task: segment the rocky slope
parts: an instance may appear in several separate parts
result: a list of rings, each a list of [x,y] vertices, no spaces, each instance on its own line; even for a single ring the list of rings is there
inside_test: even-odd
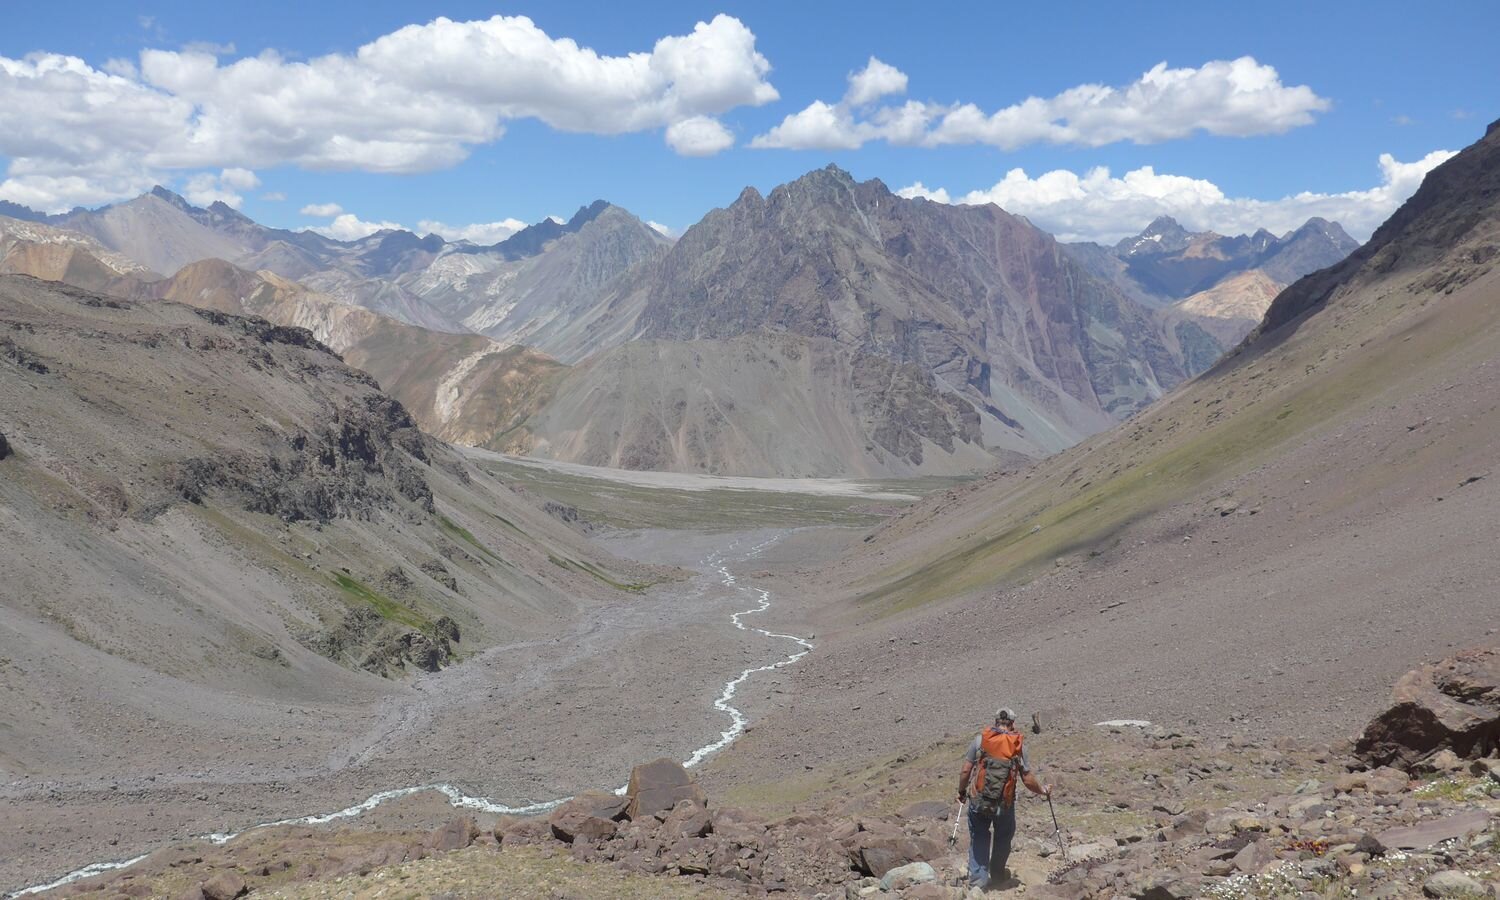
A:
[[[1165,215],[1152,222],[1144,231],[1111,247],[1088,243],[1067,244],[1065,250],[1095,275],[1109,281],[1142,304],[1161,309],[1190,371],[1197,374],[1234,346],[1257,325],[1274,295],[1297,278],[1340,262],[1359,246],[1338,224],[1315,217],[1296,230],[1277,237],[1262,229],[1251,235],[1227,237],[1210,232],[1191,233]]]
[[[623,278],[591,337],[605,346],[633,337],[677,341],[724,340],[760,332],[784,332],[831,340],[856,353],[874,355],[930,373],[941,390],[957,395],[979,415],[986,446],[1032,457],[1055,451],[1143,407],[1185,376],[1148,312],[1078,268],[1046,234],[994,207],[953,207],[896,197],[877,181],[858,183],[832,166],[777,188],[767,198],[748,188],[732,206],[712,212],[689,230],[659,261],[641,266]]]
[[[985,469],[995,461],[981,443],[979,418],[967,404],[938,389],[929,374],[873,354],[851,353],[832,340],[788,334],[749,334],[720,341],[633,341],[586,360],[557,383],[554,398],[525,424],[535,436],[530,454],[592,465],[631,469],[790,476],[954,474]]]
[[[580,341],[580,334],[605,311],[601,303],[612,281],[633,267],[660,257],[670,242],[624,209],[597,200],[563,225],[547,219],[490,248],[466,247],[448,251],[422,270],[400,279],[401,285],[467,328],[509,344],[518,343],[530,345],[567,362],[577,361],[594,349],[593,341]]]
[[[273,735],[288,733],[304,704],[326,704],[326,712],[371,702],[392,689],[379,677],[435,669],[464,653],[548,627],[618,590],[587,567],[561,568],[556,559],[577,559],[623,583],[632,569],[590,548],[574,532],[419,431],[405,408],[303,330],[163,301],[126,301],[20,276],[0,276],[0,426],[9,451],[0,462],[0,602],[9,626],[0,635],[0,689],[10,698],[0,768],[14,775],[107,770],[163,739],[202,748],[227,739],[270,749]]]
[[[509,452],[527,452],[532,445],[529,421],[551,398],[567,367],[525,346],[505,346],[481,335],[441,332],[410,325],[328,297],[267,271],[254,274],[215,259],[187,265],[170,279],[136,288],[133,296],[149,296],[237,314],[257,315],[276,323],[306,328],[353,366],[372,374],[383,388],[407,407],[425,432],[448,442]]]
[[[1067,709],[1083,721],[1134,718],[1226,728],[1274,729],[1330,739],[1357,729],[1385,700],[1385,689],[1416,659],[1439,657],[1493,634],[1500,612],[1491,586],[1500,575],[1491,537],[1500,526],[1493,448],[1500,435],[1500,315],[1500,193],[1492,188],[1500,162],[1500,128],[1431,173],[1418,193],[1347,263],[1302,280],[1275,299],[1263,330],[1222,363],[1122,425],[1028,469],[1000,473],[927,499],[893,518],[834,562],[808,567],[772,585],[779,594],[822,598],[802,627],[824,635],[817,652],[787,674],[783,689],[797,701],[766,715],[723,763],[736,779],[766,784],[789,766],[837,753],[852,732],[876,746],[909,748],[913,735],[957,731],[1003,701],[1035,709]],[[899,650],[899,667],[870,666]],[[954,686],[983,683],[982,699]]]
[[[760,795],[746,806],[704,791],[683,768],[664,759],[635,767],[626,793],[584,792],[543,818],[462,817],[429,831],[379,829],[332,833],[309,828],[270,829],[219,847],[192,845],[162,851],[129,869],[69,886],[58,895],[232,896],[246,890],[274,897],[375,896],[394,882],[412,893],[546,897],[568,894],[623,896],[757,896],[780,891],[794,896],[966,900],[988,895],[963,885],[967,829],[950,845],[954,769],[964,741],[949,736],[906,755],[844,758],[823,781],[808,778],[792,804]],[[1022,799],[1010,871],[995,891],[1054,898],[1325,897],[1493,897],[1500,875],[1500,759],[1458,755],[1450,745],[1405,768],[1372,765],[1326,743],[1266,734],[1207,734],[1190,727],[1061,724],[1049,719],[1047,731],[1026,738],[1056,793],[1057,830],[1039,801]],[[1468,684],[1500,691],[1494,669]],[[1500,708],[1488,708],[1488,724],[1500,724]]]

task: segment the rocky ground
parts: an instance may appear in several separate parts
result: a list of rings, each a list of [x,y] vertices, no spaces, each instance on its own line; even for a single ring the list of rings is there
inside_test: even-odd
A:
[[[1463,759],[1451,748],[1500,725],[1500,683],[1469,679],[1469,703],[1440,691],[1405,692],[1357,749],[1286,737],[1220,736],[1159,725],[1046,725],[1029,743],[1050,761],[1042,774],[1056,789],[1057,833],[1045,803],[1023,800],[1011,876],[993,887],[1000,894],[1043,897],[1219,898],[1500,897],[1500,757]],[[965,830],[949,845],[955,763],[964,740],[959,736],[831,775],[791,803],[770,791],[727,798],[711,797],[678,765],[667,760],[637,767],[626,794],[586,793],[545,817],[459,817],[432,831],[268,829],[219,847],[200,843],[163,850],[130,870],[67,886],[58,895],[222,900],[244,894],[272,897],[680,897],[789,895],[828,898],[974,898],[981,894],[962,885]],[[1381,754],[1443,733],[1407,770],[1372,764]]]

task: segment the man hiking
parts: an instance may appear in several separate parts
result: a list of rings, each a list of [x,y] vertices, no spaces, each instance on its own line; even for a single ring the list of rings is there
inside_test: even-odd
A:
[[[968,870],[970,886],[982,888],[1004,879],[1016,826],[1015,814],[1016,784],[1018,780],[1036,795],[1051,797],[1052,786],[1039,784],[1023,749],[1021,733],[1015,729],[1015,713],[1007,707],[996,711],[994,724],[977,735],[967,750],[958,788],[958,802],[969,801],[968,816],[970,843]]]

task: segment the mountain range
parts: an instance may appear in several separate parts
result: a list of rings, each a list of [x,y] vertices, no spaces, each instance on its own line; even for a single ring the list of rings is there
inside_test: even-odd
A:
[[[1137,412],[1214,361],[1252,329],[1281,280],[1337,261],[1353,245],[1338,226],[1317,219],[1285,237],[1190,234],[1166,218],[1115,247],[1065,244],[995,206],[951,206],[896,196],[877,180],[859,182],[831,165],[762,195],[751,188],[671,241],[623,209],[598,200],[565,222],[547,219],[489,247],[391,229],[351,242],[259,225],[221,202],[200,209],[164,188],[114,206],[47,217],[15,206],[0,221],[0,268],[139,299],[156,296],[303,327],[387,386],[430,434],[455,442],[594,465],[758,475],[955,475],[1055,453]]]

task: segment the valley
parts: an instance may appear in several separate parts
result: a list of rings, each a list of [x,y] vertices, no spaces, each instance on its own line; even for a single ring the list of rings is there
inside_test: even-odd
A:
[[[802,897],[811,900],[1189,900],[1500,899],[1500,121],[1476,135],[1469,100],[1411,118],[1372,89],[1324,97],[1248,55],[1055,89],[1033,64],[1034,93],[992,112],[909,77],[862,49],[841,98],[787,111],[752,31],[728,13],[620,56],[549,34],[572,10],[407,24],[345,52],[182,41],[108,62],[0,47],[0,877],[0,895],[119,898]],[[1377,185],[1351,188],[1348,149],[1288,135],[1317,121],[1379,147]],[[1130,45],[1112,40],[1090,63],[1104,73]],[[638,139],[650,130],[675,157],[663,168]],[[1291,170],[1312,188],[1266,195]],[[1464,142],[1413,144],[1413,135],[1461,133]],[[849,40],[829,23],[798,41]],[[1221,187],[1188,163],[1217,160]],[[134,23],[163,43],[154,13]]]

